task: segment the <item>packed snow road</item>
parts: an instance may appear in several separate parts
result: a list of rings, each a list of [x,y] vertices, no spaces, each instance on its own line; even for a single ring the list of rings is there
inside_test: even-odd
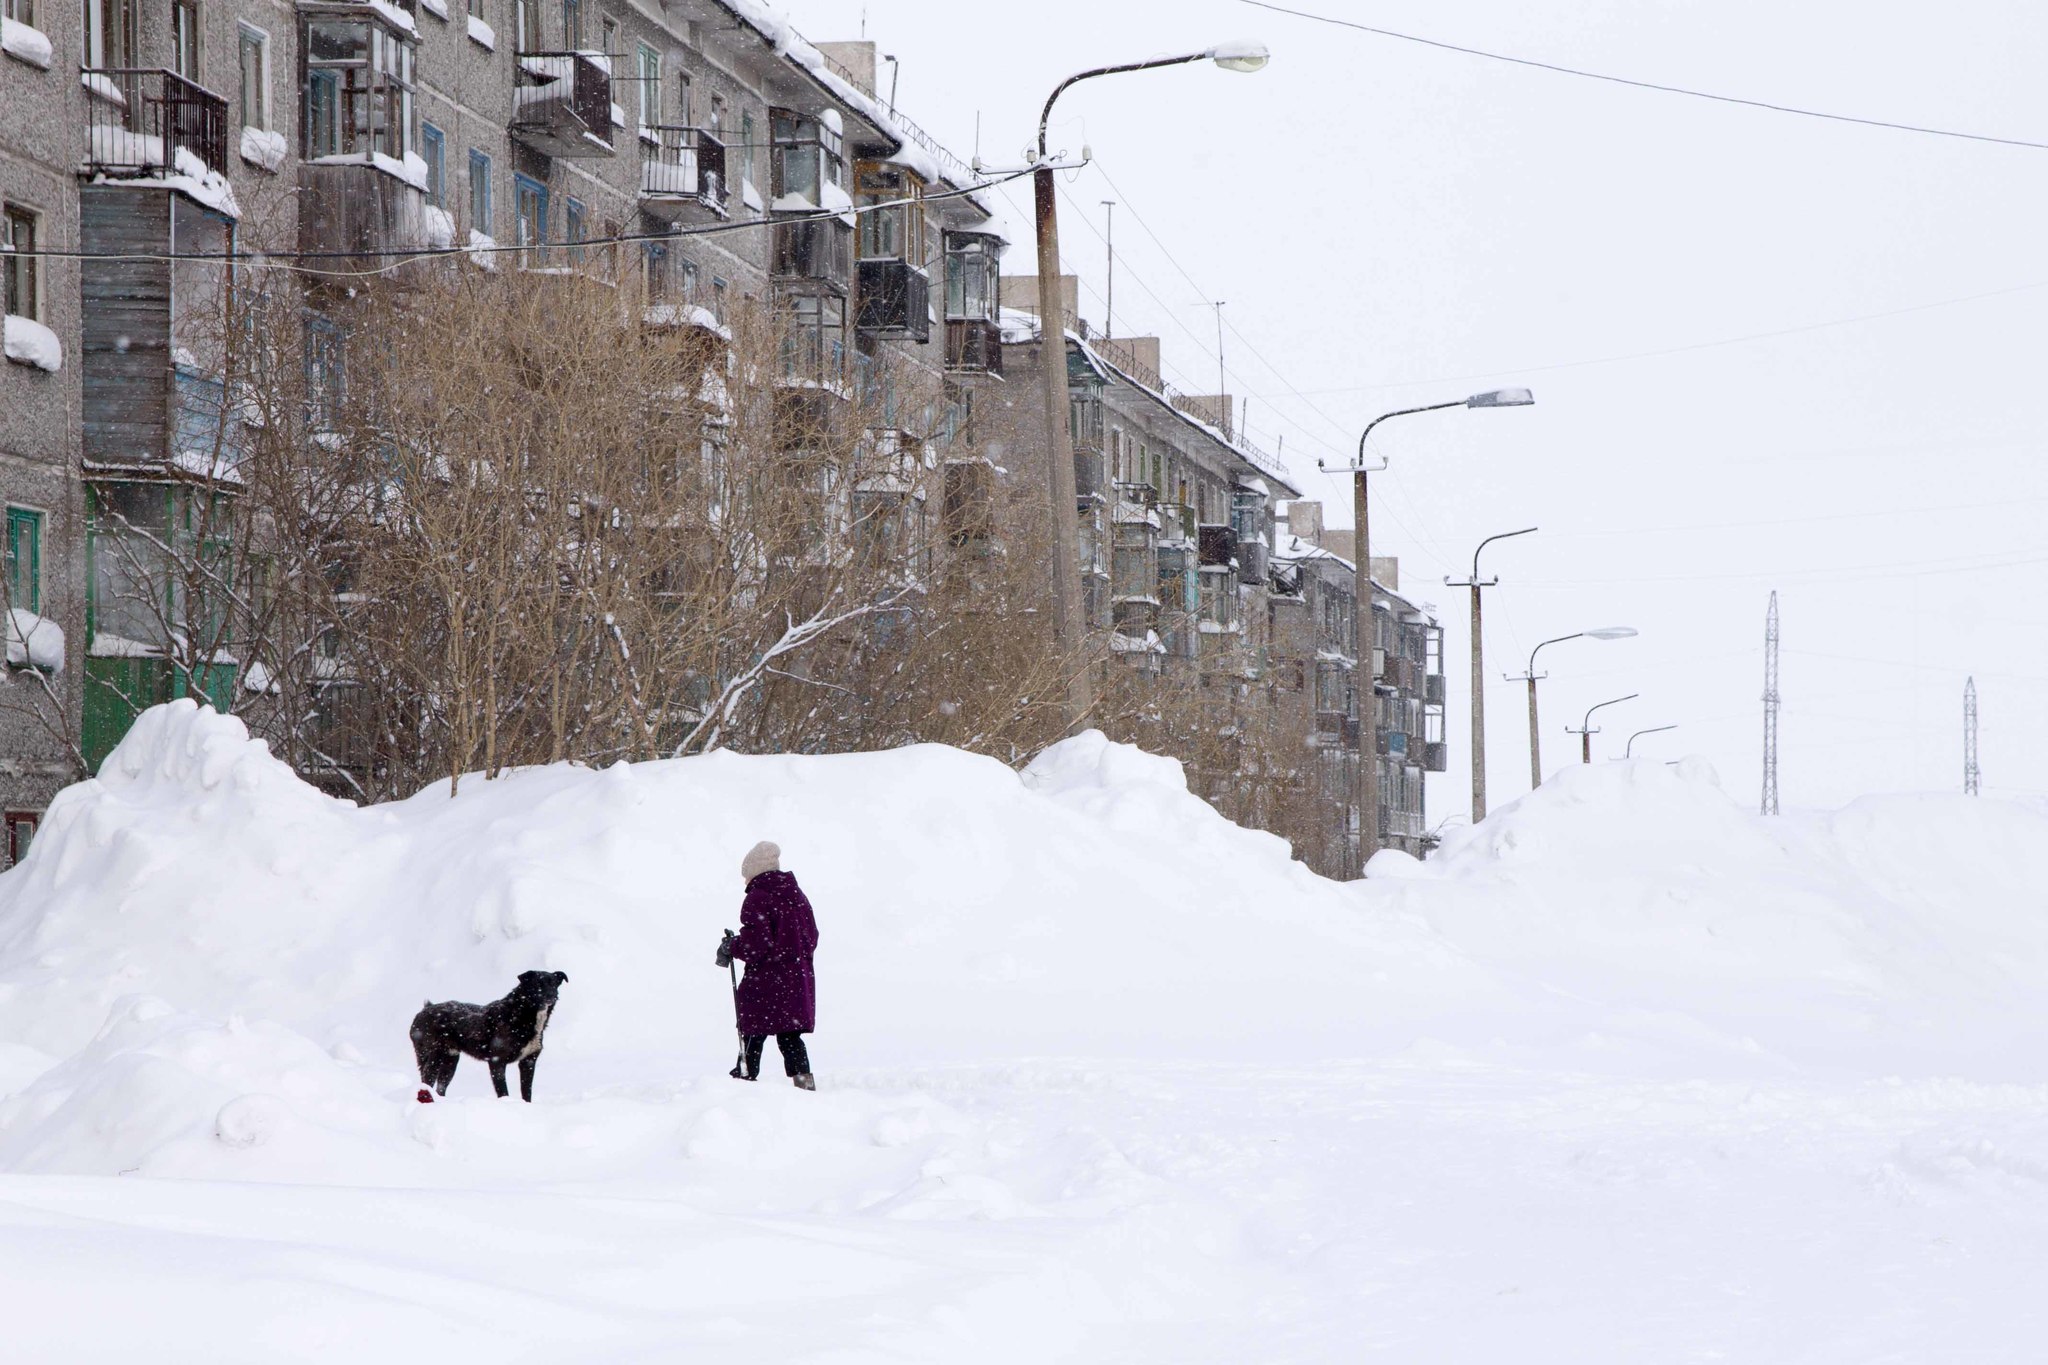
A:
[[[522,1106],[472,1098],[430,1111],[451,1159],[488,1146],[561,1179],[432,1189],[25,1175],[0,1176],[0,1284],[12,1360],[157,1359],[166,1343],[214,1362],[361,1356],[387,1362],[469,1360],[987,1361],[2037,1360],[2048,1219],[2048,1090],[1968,1084],[1648,1083],[1431,1060],[1290,1067],[1034,1063],[847,1077],[837,1094],[707,1083],[678,1093]]]
[[[1177,765],[1083,735],[1022,773],[952,750],[539,769],[361,810],[308,790],[229,720],[182,703],[147,713],[96,779],[60,795],[24,865],[0,875],[0,1358],[452,1361],[1151,1361],[1968,1362],[2040,1359],[2039,1284],[2048,1259],[2048,928],[2038,895],[2048,810],[2028,804],[1899,797],[1770,822],[1744,814],[1699,763],[1572,769],[1418,864],[1383,856],[1366,884],[1324,882],[1188,794]],[[740,854],[772,837],[818,909],[816,1093],[732,1081],[732,985],[711,955],[738,911]],[[489,1001],[527,970],[565,973],[530,1105],[493,1099],[479,1064],[463,1062],[445,1101],[420,1106],[406,1026],[423,999]]]

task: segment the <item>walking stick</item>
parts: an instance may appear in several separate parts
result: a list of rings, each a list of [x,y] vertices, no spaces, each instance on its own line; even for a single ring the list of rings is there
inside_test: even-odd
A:
[[[746,1037],[739,1021],[739,1003],[737,993],[737,973],[736,964],[729,960],[727,964],[731,978],[735,1010],[735,1022],[739,1043],[738,1059],[732,1074],[735,1078],[746,1079]]]

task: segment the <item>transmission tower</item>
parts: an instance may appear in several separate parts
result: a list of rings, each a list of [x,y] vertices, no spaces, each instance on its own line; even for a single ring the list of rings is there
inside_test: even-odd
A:
[[[1764,704],[1762,813],[1767,815],[1779,814],[1778,756],[1779,680],[1779,650],[1780,630],[1777,594],[1774,589],[1770,596],[1766,625],[1765,646],[1765,685],[1762,699]]]
[[[1980,775],[1978,759],[1978,700],[1973,677],[1967,679],[1964,694],[1964,793],[1973,796],[1979,795]]]

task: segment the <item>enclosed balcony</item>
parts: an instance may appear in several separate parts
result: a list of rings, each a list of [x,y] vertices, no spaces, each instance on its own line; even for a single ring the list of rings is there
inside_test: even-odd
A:
[[[414,251],[430,245],[422,163],[415,145],[417,121],[414,103],[415,45],[410,33],[396,28],[388,10],[352,6],[302,14],[302,41],[305,76],[299,179],[299,246],[307,253]]]
[[[772,274],[785,279],[814,281],[831,287],[843,294],[851,284],[852,266],[852,229],[836,218],[807,217],[776,223],[773,230]]]
[[[602,54],[583,52],[539,52],[520,55],[513,118],[507,129],[513,137],[542,154],[557,158],[609,157],[614,154],[611,133],[612,84],[608,59]]]
[[[863,335],[928,342],[930,334],[930,286],[925,271],[902,259],[864,259],[859,262],[857,328]]]
[[[945,237],[945,296],[946,364],[950,369],[1002,374],[1002,347],[998,305],[1000,257],[1006,245],[1000,236],[989,233],[948,232]]]
[[[199,187],[210,173],[220,174],[227,165],[227,105],[224,98],[168,70],[85,68],[80,77],[86,93],[88,125],[86,170],[95,175],[118,179],[180,177]]]
[[[643,129],[640,138],[642,165],[640,202],[646,212],[672,222],[723,220],[727,215],[726,149],[720,140],[705,130],[673,125],[659,125]]]

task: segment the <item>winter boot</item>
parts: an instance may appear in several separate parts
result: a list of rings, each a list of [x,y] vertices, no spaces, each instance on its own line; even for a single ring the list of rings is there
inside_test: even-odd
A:
[[[807,1091],[816,1091],[815,1078],[809,1073],[801,1073],[792,1078],[796,1088]]]
[[[732,1078],[745,1081],[757,1081],[759,1076],[746,1074],[743,1070],[741,1066],[737,1065],[728,1073]]]

